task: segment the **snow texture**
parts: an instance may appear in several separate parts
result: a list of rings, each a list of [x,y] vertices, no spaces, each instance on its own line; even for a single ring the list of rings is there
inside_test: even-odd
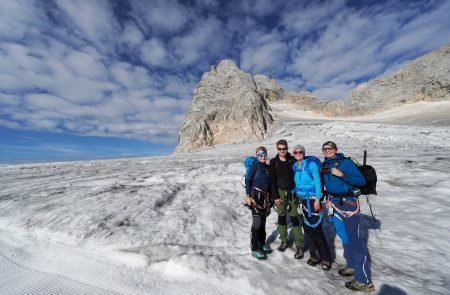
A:
[[[335,260],[331,272],[306,265],[307,254],[303,260],[295,260],[291,235],[290,248],[284,254],[275,250],[266,261],[258,261],[250,255],[250,238],[251,214],[242,204],[245,192],[240,183],[244,157],[253,155],[255,146],[267,145],[270,157],[275,156],[275,142],[280,138],[286,138],[291,146],[298,144],[305,146],[307,154],[321,156],[321,144],[327,140],[334,140],[341,151],[361,161],[364,148],[368,150],[368,163],[377,169],[379,195],[369,198],[377,220],[372,219],[366,200],[362,198],[361,234],[366,242],[371,256],[373,280],[378,294],[449,294],[450,276],[450,245],[449,230],[450,179],[448,174],[450,163],[450,132],[448,126],[404,125],[339,121],[291,119],[280,122],[267,138],[258,142],[218,146],[200,151],[161,157],[130,159],[0,166],[0,294],[353,294],[343,287],[345,280],[337,275],[337,268],[344,265],[341,242],[335,235],[332,225],[325,221],[324,228]],[[267,220],[267,245],[274,249],[279,245],[275,212]]]

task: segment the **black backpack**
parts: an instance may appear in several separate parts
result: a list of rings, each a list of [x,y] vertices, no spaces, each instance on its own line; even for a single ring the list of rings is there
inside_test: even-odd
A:
[[[377,181],[377,177],[376,170],[371,166],[366,164],[367,152],[365,149],[364,152],[363,165],[360,165],[357,161],[350,157],[344,157],[351,159],[357,166],[361,173],[364,177],[366,181],[366,185],[362,187],[359,187],[362,195],[368,195],[372,194],[377,195],[376,186]]]

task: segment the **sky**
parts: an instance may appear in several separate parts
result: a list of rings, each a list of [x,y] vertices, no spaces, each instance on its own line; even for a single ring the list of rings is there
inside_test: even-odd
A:
[[[288,91],[309,90],[326,100],[345,98],[356,85],[392,71],[403,63],[450,43],[450,1],[348,1],[338,0],[316,1],[218,1],[132,0],[128,1],[84,0],[75,1],[53,0],[1,0],[0,9],[0,163],[9,163],[113,157],[146,156],[172,153],[177,144],[179,129],[191,103],[193,92],[203,73],[223,59],[233,59],[243,71],[253,74],[263,74],[275,80]]]

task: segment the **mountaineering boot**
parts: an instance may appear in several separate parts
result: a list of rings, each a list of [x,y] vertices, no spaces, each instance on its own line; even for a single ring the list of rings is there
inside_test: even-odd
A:
[[[267,255],[263,252],[261,250],[257,250],[252,252],[252,256],[260,260],[266,259],[267,257]]]
[[[354,275],[354,270],[351,268],[346,266],[345,268],[341,269],[338,270],[339,275],[343,276],[344,277],[349,277]]]
[[[349,289],[354,291],[371,292],[375,290],[374,284],[371,282],[366,284],[358,282],[354,279],[350,281],[345,283],[345,287]]]
[[[315,266],[319,264],[320,262],[320,260],[314,257],[311,257],[307,260],[307,264],[311,266]]]
[[[278,247],[278,251],[284,252],[287,248],[288,246],[287,242],[281,242],[280,246]]]
[[[321,266],[322,266],[322,270],[327,271],[329,271],[331,268],[331,262],[329,261],[322,261]]]
[[[268,247],[266,247],[265,245],[260,248],[260,249],[263,253],[268,254],[272,253],[274,251]]]
[[[304,257],[304,253],[303,252],[302,247],[297,247],[296,250],[294,257],[296,259],[302,259]]]

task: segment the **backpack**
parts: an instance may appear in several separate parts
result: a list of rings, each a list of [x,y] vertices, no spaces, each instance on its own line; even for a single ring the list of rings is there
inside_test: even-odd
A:
[[[359,187],[361,192],[361,194],[366,195],[372,194],[377,195],[376,186],[377,181],[377,177],[376,170],[371,166],[366,164],[367,152],[365,149],[364,152],[363,165],[360,165],[357,161],[347,155],[344,159],[347,158],[353,161],[356,165],[361,173],[364,177],[366,181],[366,185],[362,187]],[[341,162],[342,162],[343,158],[338,164],[338,167]]]
[[[304,159],[306,161],[305,166],[305,172],[309,175],[311,179],[313,179],[312,172],[311,172],[309,167],[309,163],[312,162],[316,163],[317,166],[320,170],[321,164],[321,163],[320,159],[314,156],[305,156]]]
[[[249,169],[252,165],[258,161],[258,159],[257,158],[253,156],[248,156],[244,161],[244,166],[245,166],[244,170],[244,174],[241,179],[241,183],[244,188],[246,187],[246,181]]]

